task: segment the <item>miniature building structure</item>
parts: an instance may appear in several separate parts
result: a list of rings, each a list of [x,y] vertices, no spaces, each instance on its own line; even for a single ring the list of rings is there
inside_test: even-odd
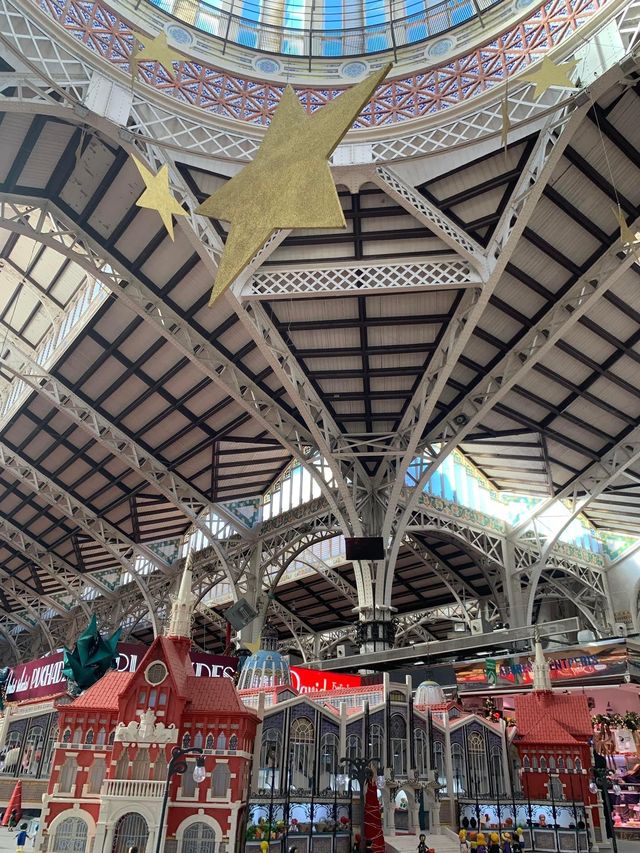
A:
[[[536,642],[534,669],[534,687],[531,692],[515,695],[516,730],[512,740],[517,752],[523,794],[530,799],[542,799],[557,803],[567,800],[584,803],[594,836],[598,836],[602,821],[598,797],[590,790],[591,772],[593,761],[591,744],[593,729],[587,697],[583,694],[552,692],[548,664],[544,657],[540,643]]]
[[[256,714],[241,703],[231,678],[197,678],[190,659],[191,573],[187,566],[173,608],[167,636],[156,638],[135,673],[110,672],[60,712],[60,742],[56,744],[48,793],[44,799],[41,827],[41,850],[104,853],[122,853],[134,844],[141,853],[153,851],[162,826],[158,825],[172,747],[201,747],[204,751],[206,779],[198,785],[192,776],[196,758],[187,758],[187,772],[171,778],[164,850],[179,853],[211,853],[234,849],[244,835],[249,772],[258,720]]]
[[[464,763],[471,727],[486,754],[485,763],[494,760],[502,789],[508,787],[505,727],[464,711],[454,702],[446,702],[441,687],[431,682],[419,686],[414,703],[410,678],[403,684],[392,683],[385,674],[381,683],[365,686],[310,692],[298,695],[291,685],[273,681],[268,672],[263,682],[254,677],[264,656],[262,649],[244,665],[252,670],[251,689],[239,690],[245,704],[259,709],[262,719],[256,740],[250,807],[250,826],[258,827],[261,820],[268,825],[279,823],[295,831],[296,847],[314,851],[322,849],[323,832],[337,833],[336,850],[348,850],[349,835],[340,836],[340,827],[352,821],[355,832],[361,827],[358,798],[359,786],[340,759],[370,757],[378,767],[376,783],[382,808],[382,824],[385,837],[399,834],[440,833],[440,798],[437,794],[438,785],[455,792],[451,763],[444,760],[446,739],[460,740]],[[432,762],[431,744],[438,749]]]

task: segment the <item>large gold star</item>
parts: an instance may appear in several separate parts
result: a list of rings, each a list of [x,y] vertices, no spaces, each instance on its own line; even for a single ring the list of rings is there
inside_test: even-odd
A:
[[[230,228],[210,300],[210,305],[238,276],[273,233],[279,229],[347,227],[328,163],[329,158],[391,67],[387,65],[332,101],[312,115],[306,113],[291,87],[287,87],[276,110],[272,121],[254,160],[196,209],[197,213],[230,223]]]
[[[168,44],[166,33],[162,31],[154,38],[134,32],[134,47],[131,57],[132,68],[137,68],[138,63],[145,61],[157,61],[173,76],[173,63],[183,61],[187,58],[180,53],[173,47]],[[136,48],[137,43],[141,43],[144,46],[140,49]]]
[[[551,87],[576,88],[576,84],[571,81],[570,76],[577,63],[577,60],[569,60],[565,62],[556,64],[549,56],[545,56],[537,70],[522,74],[522,79],[535,85],[534,95],[534,99],[537,100]]]
[[[160,216],[171,239],[174,239],[172,215],[181,216],[186,216],[186,212],[179,203],[169,188],[169,178],[167,164],[163,165],[155,175],[142,164],[137,158],[133,157],[134,162],[145,183],[146,188],[136,202],[136,206],[156,211]]]

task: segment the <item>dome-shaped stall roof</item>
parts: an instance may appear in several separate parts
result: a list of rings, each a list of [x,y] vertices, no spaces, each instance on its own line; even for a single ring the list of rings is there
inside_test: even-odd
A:
[[[277,651],[273,649],[260,649],[247,659],[240,674],[238,682],[238,689],[243,690],[261,688],[271,688],[286,685],[291,685],[291,675],[289,665],[285,658]]]
[[[416,705],[425,707],[444,704],[446,700],[443,689],[437,682],[430,680],[424,680],[418,687],[416,691],[415,700]]]

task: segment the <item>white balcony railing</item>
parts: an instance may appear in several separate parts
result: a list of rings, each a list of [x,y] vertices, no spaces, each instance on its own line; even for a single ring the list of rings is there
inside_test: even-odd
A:
[[[164,790],[165,781],[139,780],[109,779],[104,781],[102,788],[101,795],[106,796],[137,799],[142,798],[162,798]]]

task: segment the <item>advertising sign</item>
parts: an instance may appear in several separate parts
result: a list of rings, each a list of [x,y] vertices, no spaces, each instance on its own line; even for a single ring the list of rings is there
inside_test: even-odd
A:
[[[616,676],[622,677],[628,670],[627,648],[623,645],[614,645],[605,648],[591,647],[575,647],[563,653],[556,651],[545,654],[549,665],[552,684],[584,682],[595,683],[599,680]],[[533,656],[527,657],[491,659],[456,665],[456,679],[459,692],[480,691],[488,689],[520,688],[531,686],[533,679]]]
[[[295,666],[291,666],[292,686],[301,694],[313,692],[362,686],[362,680],[360,676],[327,671],[321,671]]]
[[[66,679],[62,676],[63,662],[63,652],[57,652],[48,656],[14,667],[6,689],[6,701],[18,701],[52,695],[64,691],[66,687]],[[118,655],[116,668],[120,671],[134,672],[147,649],[144,645],[123,643],[118,645]]]
[[[46,657],[16,666],[13,670],[6,691],[6,700],[12,702],[38,698],[64,692],[66,688],[66,679],[62,676],[63,662],[63,652],[57,652]],[[330,672],[322,672],[301,667],[291,667],[293,686],[301,693],[308,693],[317,690],[328,690],[344,687],[361,687],[361,677]],[[197,677],[234,677],[237,670],[237,658],[194,651],[190,654]],[[118,655],[116,667],[119,671],[135,672],[146,652],[148,647],[138,644],[121,643],[118,647]]]

